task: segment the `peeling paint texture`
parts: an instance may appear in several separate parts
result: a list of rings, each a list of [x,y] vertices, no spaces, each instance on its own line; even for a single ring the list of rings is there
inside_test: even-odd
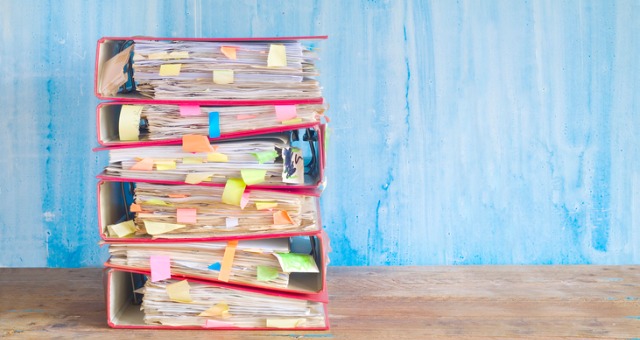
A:
[[[636,1],[256,1],[68,1],[0,0],[0,85],[2,92],[0,99],[0,267],[74,267],[101,266],[107,251],[98,246],[95,176],[107,162],[107,154],[90,151],[95,145],[95,108],[98,101],[93,95],[93,73],[96,41],[103,36],[239,37],[254,36],[329,35],[329,40],[317,43],[322,58],[320,65],[332,130],[327,161],[328,186],[322,199],[323,223],[332,239],[332,265],[517,264],[640,264],[640,83],[640,38],[640,2]]]

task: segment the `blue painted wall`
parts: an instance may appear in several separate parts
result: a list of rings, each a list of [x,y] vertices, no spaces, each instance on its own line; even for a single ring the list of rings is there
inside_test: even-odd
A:
[[[329,153],[328,187],[323,198],[324,223],[333,241],[332,265],[451,264],[607,264],[640,263],[640,138],[636,132],[640,127],[640,58],[640,2],[634,1],[273,1],[0,1],[0,170],[0,266],[40,266],[61,267],[100,266],[107,255],[98,245],[94,175],[107,163],[106,154],[95,154],[95,100],[92,90],[95,43],[100,37],[137,35],[206,37],[268,36],[329,34],[330,39],[322,43],[322,77],[333,129]]]

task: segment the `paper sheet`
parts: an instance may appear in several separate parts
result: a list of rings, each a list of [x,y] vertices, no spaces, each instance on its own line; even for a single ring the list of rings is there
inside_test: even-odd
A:
[[[295,319],[267,319],[266,322],[266,326],[272,328],[294,328],[300,326],[304,324],[306,320],[302,318],[299,318]]]
[[[283,182],[287,183],[304,184],[304,161],[301,150],[297,148],[293,147],[287,147],[282,150],[283,164],[283,169],[282,176]]]

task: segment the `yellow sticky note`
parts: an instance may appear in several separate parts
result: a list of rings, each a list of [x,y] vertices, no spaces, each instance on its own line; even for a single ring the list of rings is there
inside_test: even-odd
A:
[[[185,224],[176,224],[160,222],[144,221],[145,228],[148,234],[153,235],[158,235],[162,234],[185,227]]]
[[[156,60],[169,59],[169,54],[166,52],[159,52],[157,53],[152,53],[148,55],[148,59],[152,60]]]
[[[114,234],[118,237],[120,238],[128,236],[136,232],[136,227],[133,220],[129,220],[129,221],[122,222],[114,225],[110,225],[107,227],[109,231],[109,234],[113,236]]]
[[[227,180],[227,181],[221,198],[222,202],[231,205],[240,206],[241,201],[246,185],[242,179],[238,178],[231,178]]]
[[[224,302],[220,302],[208,309],[200,313],[198,316],[204,316],[221,317],[225,319],[231,317],[231,315],[229,312],[229,308],[228,304]]]
[[[219,153],[213,152],[215,153],[208,153],[207,158],[208,161],[211,162],[228,162],[228,156],[225,154]]]
[[[237,48],[235,47],[225,46],[221,46],[221,51],[227,58],[232,59],[237,59],[237,54],[236,56]]]
[[[258,210],[264,210],[271,209],[277,207],[277,202],[257,202],[255,203],[257,211]]]
[[[157,170],[161,171],[165,170],[169,170],[176,169],[176,162],[172,160],[155,160],[154,163],[156,167]]]
[[[189,52],[187,51],[175,51],[168,54],[169,58],[174,59],[184,59],[189,58]]]
[[[203,163],[203,158],[193,157],[184,157],[182,161],[183,164],[199,164]]]
[[[162,76],[176,76],[180,75],[181,68],[181,64],[163,64],[160,66],[159,75]]]
[[[186,279],[178,282],[166,285],[166,291],[168,295],[170,300],[175,302],[188,303],[192,302],[192,299],[190,295],[190,286]]]
[[[301,326],[305,323],[306,319],[302,318],[298,318],[292,319],[286,318],[288,319],[266,319],[266,326],[270,328],[293,328]]]
[[[283,126],[284,125],[290,125],[302,123],[302,118],[293,118],[295,119],[286,120],[281,122]]]
[[[189,184],[196,184],[200,183],[204,181],[210,181],[212,176],[215,175],[212,173],[188,173],[185,179],[185,182]]]
[[[213,82],[216,84],[229,84],[234,83],[234,71],[232,70],[214,70],[213,73]]]
[[[195,135],[189,134],[182,137],[182,150],[186,152],[198,153],[201,152],[209,152],[214,150],[209,141],[208,137],[203,135]]]
[[[141,113],[144,107],[140,105],[122,105],[119,118],[119,139],[122,141],[135,141],[139,140],[140,118]]]
[[[242,178],[246,185],[253,185],[261,183],[265,181],[265,178],[267,170],[255,169],[241,169],[241,174]]]
[[[269,51],[267,65],[269,67],[286,67],[287,65],[286,53],[286,49],[284,45],[276,44],[271,44]]]
[[[221,265],[220,271],[219,273],[218,280],[225,282],[229,281],[231,269],[232,269],[233,261],[235,255],[235,251],[238,244],[238,240],[227,241],[227,244]]]
[[[130,169],[130,170],[151,171],[153,170],[154,160],[151,158],[145,158],[140,161],[134,164]]]

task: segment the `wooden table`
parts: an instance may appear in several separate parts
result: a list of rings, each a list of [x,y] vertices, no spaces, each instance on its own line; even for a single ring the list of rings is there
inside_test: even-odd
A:
[[[0,268],[0,337],[37,339],[48,338],[125,338],[178,339],[184,337],[196,339],[222,336],[227,339],[361,338],[365,339],[480,338],[491,337],[512,338],[516,337],[543,338],[640,338],[640,266],[442,266],[438,267],[330,267],[328,276],[331,330],[326,332],[261,331],[213,331],[124,330],[107,328],[101,269],[21,269]]]

